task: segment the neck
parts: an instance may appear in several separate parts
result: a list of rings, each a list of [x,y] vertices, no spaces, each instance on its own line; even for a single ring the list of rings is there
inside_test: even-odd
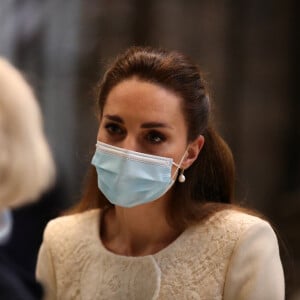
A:
[[[108,249],[118,254],[133,256],[139,256],[153,254],[164,248],[174,240],[179,234],[176,230],[169,225],[166,218],[166,202],[160,201],[159,200],[151,203],[141,205],[131,208],[115,207],[107,212],[104,218],[103,226],[101,234],[103,242]]]

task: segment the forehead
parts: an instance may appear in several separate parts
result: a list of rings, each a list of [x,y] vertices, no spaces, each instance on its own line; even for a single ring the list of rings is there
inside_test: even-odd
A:
[[[182,116],[182,111],[181,107],[182,101],[181,97],[174,92],[157,84],[148,82],[136,78],[132,78],[123,81],[113,88],[108,95],[104,111],[109,111],[109,113],[120,113],[120,112],[133,114],[137,114],[143,112],[145,116],[156,114],[177,117]]]

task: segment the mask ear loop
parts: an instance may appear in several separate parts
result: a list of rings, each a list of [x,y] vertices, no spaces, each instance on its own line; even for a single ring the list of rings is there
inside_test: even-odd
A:
[[[180,174],[178,178],[178,180],[180,183],[184,183],[186,179],[185,175],[184,174],[184,169],[182,169],[180,168],[183,161],[184,160],[188,150],[187,148],[183,155],[181,159],[179,164],[177,164],[173,162],[173,166],[174,164],[177,168],[175,174],[174,172],[173,180],[176,175],[178,171],[179,170],[180,170]]]

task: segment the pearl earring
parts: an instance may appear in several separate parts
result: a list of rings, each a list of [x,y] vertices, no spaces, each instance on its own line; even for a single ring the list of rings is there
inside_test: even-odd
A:
[[[184,173],[184,169],[180,169],[180,174],[178,178],[178,180],[180,183],[184,183],[186,179],[185,175],[182,173]]]

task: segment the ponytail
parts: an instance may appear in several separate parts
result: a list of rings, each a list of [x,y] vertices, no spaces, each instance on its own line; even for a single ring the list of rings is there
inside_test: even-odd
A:
[[[203,135],[205,139],[204,145],[197,159],[190,168],[185,171],[186,180],[184,184],[177,182],[174,187],[174,196],[170,205],[169,221],[172,226],[182,230],[193,224],[198,223],[202,221],[214,213],[227,207],[227,204],[233,203],[234,199],[234,192],[235,170],[232,153],[227,144],[211,125],[205,131]]]
[[[196,200],[213,202],[228,203],[232,203],[234,196],[235,167],[232,153],[225,141],[222,138],[212,127],[209,127],[204,134],[205,142],[204,146],[197,160],[193,169],[191,169],[191,176],[195,177],[195,182],[191,190],[191,198]]]

